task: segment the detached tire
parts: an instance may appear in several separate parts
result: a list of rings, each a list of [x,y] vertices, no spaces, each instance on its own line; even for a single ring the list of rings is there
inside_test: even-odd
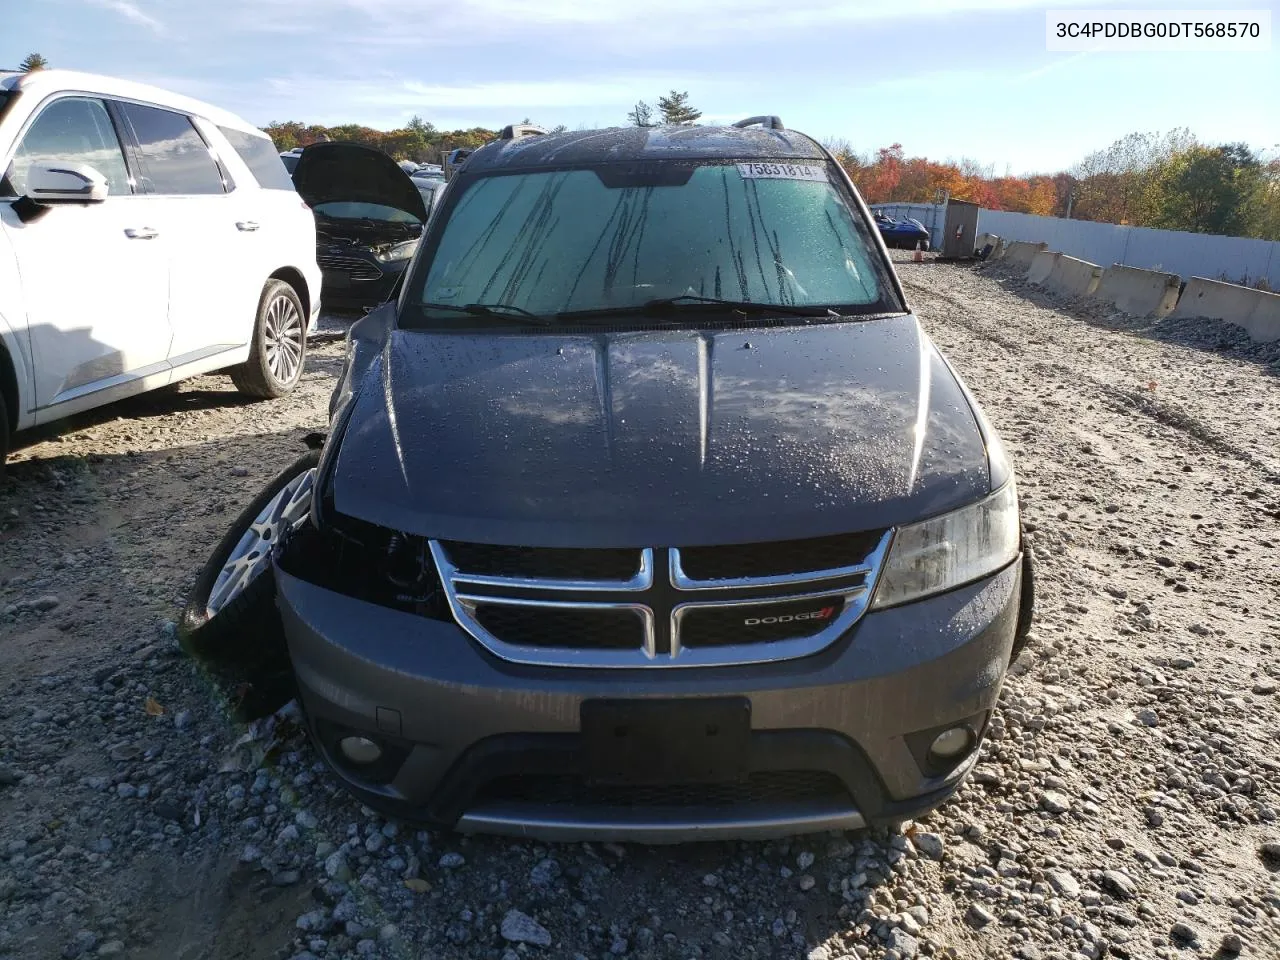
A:
[[[231,369],[230,376],[237,389],[246,395],[267,399],[277,398],[290,392],[299,381],[305,363],[307,319],[300,299],[293,287],[281,280],[271,279],[265,284],[259,303],[249,358],[245,363]]]
[[[242,511],[212,553],[196,581],[179,624],[179,643],[189,655],[210,664],[242,672],[248,682],[274,671],[287,670],[289,661],[283,629],[275,602],[275,585],[271,559],[272,548],[309,512],[311,484],[321,451],[312,449],[279,474]]]

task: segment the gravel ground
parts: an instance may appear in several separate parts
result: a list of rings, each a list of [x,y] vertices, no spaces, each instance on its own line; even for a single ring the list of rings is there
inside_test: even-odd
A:
[[[245,730],[227,719],[223,696],[173,645],[173,619],[201,563],[243,501],[302,450],[301,436],[321,427],[341,345],[317,345],[300,390],[282,402],[243,404],[223,377],[205,377],[65,423],[16,452],[0,508],[0,956],[31,958],[114,956],[160,960],[331,958],[838,958],[851,957],[1136,958],[1280,955],[1280,825],[1276,824],[1279,722],[1276,677],[1280,457],[1270,440],[1279,407],[1277,355],[1248,346],[1220,324],[1143,324],[1077,304],[1055,304],[998,268],[943,265],[932,259],[899,265],[912,304],[988,410],[1017,461],[1030,539],[1039,562],[1040,617],[1028,651],[1007,683],[981,765],[954,801],[904,832],[806,837],[787,842],[652,848],[604,844],[548,845],[414,831],[363,810],[328,779],[288,713]]]

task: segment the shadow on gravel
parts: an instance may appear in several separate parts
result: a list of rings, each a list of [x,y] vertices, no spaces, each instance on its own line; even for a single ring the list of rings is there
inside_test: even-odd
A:
[[[1269,375],[1280,377],[1280,341],[1256,344],[1242,328],[1227,323],[1205,318],[1174,319],[1138,318],[1120,313],[1108,303],[1090,298],[1065,298],[1056,296],[1028,283],[1020,273],[1003,267],[998,262],[980,266],[980,272],[997,281],[1008,291],[1040,307],[1066,313],[1087,324],[1110,332],[1125,333],[1146,339],[1212,353],[1253,364]],[[976,269],[978,262],[967,264],[941,264],[956,269]]]

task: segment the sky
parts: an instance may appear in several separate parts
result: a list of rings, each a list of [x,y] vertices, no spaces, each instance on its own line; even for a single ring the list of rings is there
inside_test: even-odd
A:
[[[327,124],[353,122],[383,129],[403,126],[415,113],[442,129],[500,126],[525,119],[574,129],[622,124],[635,101],[682,89],[707,122],[729,122],[754,114],[777,114],[787,126],[820,138],[844,138],[860,153],[898,142],[909,156],[976,161],[1002,175],[1060,171],[1129,132],[1189,127],[1203,142],[1243,142],[1280,154],[1280,43],[1267,52],[1047,52],[1044,11],[1071,7],[1178,10],[1219,7],[1268,9],[1280,29],[1280,0],[1159,0],[789,0],[215,0],[0,0],[0,68],[15,66],[28,52],[39,51],[54,65],[148,82],[211,102],[260,125],[287,120]]]

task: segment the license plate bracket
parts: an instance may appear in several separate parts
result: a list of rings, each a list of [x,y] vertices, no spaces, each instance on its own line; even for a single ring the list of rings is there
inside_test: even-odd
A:
[[[748,772],[751,725],[751,706],[748,698],[699,698],[671,700],[584,700],[580,710],[585,779],[596,784],[664,784],[728,782],[744,778]]]

